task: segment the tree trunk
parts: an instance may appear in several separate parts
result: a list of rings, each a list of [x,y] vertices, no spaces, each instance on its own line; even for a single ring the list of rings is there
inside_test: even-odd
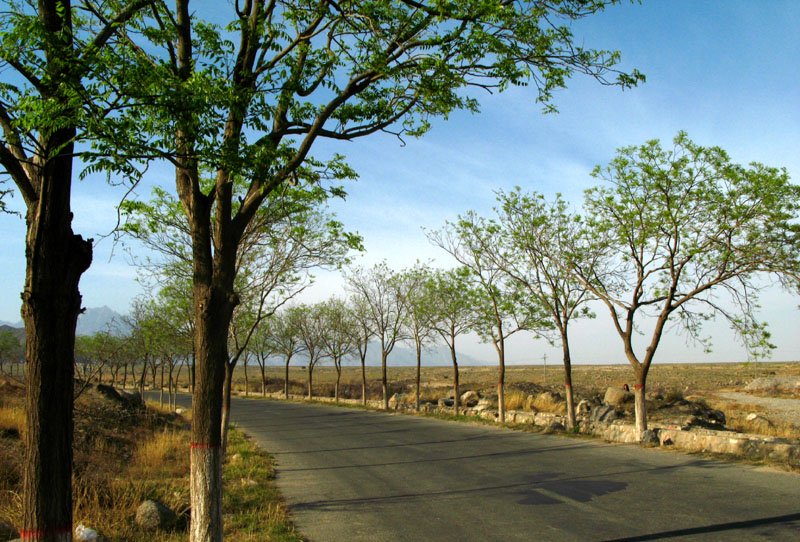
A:
[[[190,487],[191,499],[190,542],[221,542],[223,530],[222,511],[221,430],[223,390],[227,361],[227,335],[235,301],[231,293],[226,295],[225,289],[217,285],[204,285],[198,277],[204,280],[203,273],[195,273],[194,296],[195,313],[197,317],[195,333],[196,369],[192,404],[193,408]],[[231,279],[227,292],[233,292]],[[202,267],[195,261],[195,267]]]
[[[562,333],[563,364],[565,373],[565,396],[567,405],[568,427],[571,429],[575,427],[576,421],[574,399],[571,374],[571,360],[570,349],[566,333]]]
[[[635,413],[636,428],[640,438],[642,433],[647,429],[647,418],[645,396],[645,389],[646,373],[640,370],[637,375],[637,381],[634,387]]]
[[[264,363],[260,364],[261,382],[261,387],[262,397],[266,397],[266,384],[265,365],[266,361],[264,359]]]
[[[70,205],[74,128],[61,128],[42,138],[40,151],[45,157],[27,165],[30,192],[23,192],[26,204],[26,274],[21,313],[25,328],[27,361],[25,455],[23,471],[22,514],[21,539],[45,542],[68,542],[72,540],[72,467],[75,329],[81,306],[79,279],[92,262],[92,242],[74,234],[71,227],[72,215]],[[59,2],[39,2],[40,18],[52,36],[66,34],[71,25],[71,7],[69,1]],[[68,88],[72,82],[63,58],[53,63],[59,52],[47,51],[49,77]]]
[[[160,389],[159,398],[159,406],[163,408],[163,400],[164,382],[164,378],[165,368],[164,363],[162,360],[160,375],[160,380],[159,391]]]
[[[361,355],[361,366],[362,388],[362,405],[365,406],[367,405],[367,387],[366,383],[365,360],[365,355]]]
[[[247,359],[245,359],[244,366],[245,388],[245,397],[249,397],[249,382],[247,368]]]
[[[227,440],[230,418],[232,380],[234,375],[235,363],[227,362],[225,366],[225,377],[223,389],[222,418],[221,426],[222,440],[222,453],[223,459],[227,449]]]
[[[335,366],[337,375],[335,386],[335,402],[338,403],[339,401],[339,392],[341,373],[342,368],[341,367],[341,361],[335,362]]]
[[[385,410],[389,410],[388,399],[389,399],[388,394],[387,363],[387,359],[388,353],[384,350],[382,350],[382,386],[383,408]]]
[[[285,397],[288,401],[289,397],[289,358],[287,358],[285,366],[285,376],[284,389]]]
[[[415,408],[416,412],[419,412],[421,408],[420,392],[421,372],[421,344],[419,340],[416,341],[416,355],[417,359],[416,374],[416,389]]]
[[[498,411],[500,423],[505,423],[506,412],[504,400],[504,382],[505,372],[504,341],[502,335],[502,329],[498,347],[499,370],[498,379]]]
[[[308,400],[311,401],[313,397],[312,390],[312,381],[313,365],[311,361],[312,360],[309,360],[308,369],[308,378],[307,376],[308,389],[307,394],[308,392]]]
[[[454,372],[454,379],[453,383],[454,387],[454,411],[457,416],[459,413],[459,373],[454,342],[450,348]]]

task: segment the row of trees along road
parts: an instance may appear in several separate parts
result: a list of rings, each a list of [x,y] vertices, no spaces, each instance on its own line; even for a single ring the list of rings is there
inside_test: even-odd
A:
[[[588,302],[605,308],[635,376],[636,427],[641,433],[647,429],[645,394],[647,375],[662,337],[670,322],[684,332],[688,338],[710,348],[710,339],[702,334],[702,323],[718,314],[727,320],[749,349],[765,354],[771,349],[766,323],[757,321],[758,293],[775,281],[795,291],[800,284],[800,187],[791,183],[786,171],[756,163],[745,166],[732,163],[722,148],[698,146],[680,132],[668,149],[655,140],[621,149],[611,163],[592,172],[604,184],[586,191],[582,217],[572,211],[560,195],[549,201],[537,193],[499,192],[495,218],[485,219],[469,213],[430,238],[463,263],[488,297],[495,319],[492,340],[500,348],[502,369],[502,329],[513,332],[522,320],[517,316],[513,324],[502,327],[503,313],[494,299],[523,298],[538,309],[525,311],[526,317],[547,318],[554,333],[550,339],[561,342],[570,422],[574,423],[568,325],[576,317],[593,317]],[[638,333],[646,338],[643,349],[636,339]],[[548,325],[533,326],[546,336]]]
[[[73,6],[70,0],[13,1],[0,15],[0,63],[7,76],[0,87],[0,165],[22,195],[27,210],[26,275],[22,314],[28,339],[27,416],[23,538],[50,541],[71,540],[71,451],[75,327],[81,304],[78,281],[92,261],[92,242],[72,233],[70,197],[74,158],[79,157],[87,173],[106,170],[117,180],[140,178],[150,160],[166,161],[174,167],[176,190],[190,240],[195,373],[191,461],[191,541],[222,539],[221,484],[222,409],[230,324],[241,301],[236,275],[246,234],[264,202],[288,183],[351,178],[354,174],[339,156],[322,161],[309,154],[318,139],[350,140],[382,131],[417,136],[429,129],[432,120],[462,108],[477,112],[478,102],[463,91],[469,87],[501,90],[511,85],[530,84],[531,98],[552,111],[552,95],[577,71],[602,83],[629,87],[644,79],[638,72],[617,72],[618,53],[575,47],[568,23],[603,10],[605,2],[581,0],[476,3],[471,1],[373,3],[245,1],[225,5],[229,12],[190,0],[85,1]]]

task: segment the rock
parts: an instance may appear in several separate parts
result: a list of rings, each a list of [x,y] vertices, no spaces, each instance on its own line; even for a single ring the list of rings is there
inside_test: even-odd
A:
[[[241,481],[241,486],[244,487],[253,487],[258,485],[258,483],[254,480],[246,478],[242,478]]]
[[[182,408],[176,408],[175,413],[175,414],[179,415],[179,416],[184,414],[185,410]]]
[[[643,431],[640,437],[640,444],[656,445],[660,445],[660,441],[657,434],[655,430],[649,429]]]
[[[744,389],[750,391],[779,391],[800,392],[800,377],[764,377],[758,378],[746,385]]]
[[[144,402],[141,395],[138,391],[128,392],[120,390],[119,394],[126,402],[132,406],[139,408],[144,408]]]
[[[460,404],[464,406],[471,407],[477,405],[480,399],[480,398],[477,392],[470,390],[461,395],[460,400]]]
[[[437,404],[440,407],[452,407],[454,403],[453,399],[447,398],[442,398],[438,399]]]
[[[543,433],[548,434],[559,431],[565,431],[565,426],[561,423],[557,421],[552,421],[543,431]]]
[[[749,425],[748,429],[756,433],[767,433],[775,427],[773,422],[764,416],[756,413],[751,413],[745,418]]]
[[[99,539],[98,534],[95,530],[87,527],[80,523],[75,529],[75,533],[74,542],[98,542]]]
[[[586,400],[581,400],[576,407],[576,415],[585,415],[591,413],[592,406],[590,402]]]
[[[621,388],[613,387],[609,387],[604,396],[603,402],[608,405],[615,406],[620,406],[625,403],[633,400],[634,394]]]
[[[170,509],[158,501],[148,500],[142,503],[137,510],[135,520],[137,524],[144,529],[149,530],[165,529],[170,527],[175,524],[178,518],[176,514]]]
[[[595,407],[594,407],[590,413],[590,421],[595,422],[609,422],[615,420],[617,417],[617,413],[613,406],[607,405],[600,405]]]
[[[388,404],[389,408],[394,410],[398,409],[401,404],[402,406],[403,400],[403,394],[396,393],[389,399]]]

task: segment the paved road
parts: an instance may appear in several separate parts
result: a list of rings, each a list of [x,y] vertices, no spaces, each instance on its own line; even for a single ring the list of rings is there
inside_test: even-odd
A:
[[[278,461],[277,481],[300,531],[315,542],[362,541],[476,541],[499,540],[579,541],[688,540],[718,541],[800,540],[800,475],[710,461],[687,455],[572,438],[522,433],[488,426],[464,424],[376,412],[275,401],[234,400],[232,418]]]

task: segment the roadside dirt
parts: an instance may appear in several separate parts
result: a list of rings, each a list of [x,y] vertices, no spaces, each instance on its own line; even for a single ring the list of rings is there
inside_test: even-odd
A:
[[[762,415],[771,420],[790,424],[800,427],[800,399],[795,399],[757,396],[741,392],[717,392],[714,396],[744,405],[754,405],[757,409],[758,414]]]

